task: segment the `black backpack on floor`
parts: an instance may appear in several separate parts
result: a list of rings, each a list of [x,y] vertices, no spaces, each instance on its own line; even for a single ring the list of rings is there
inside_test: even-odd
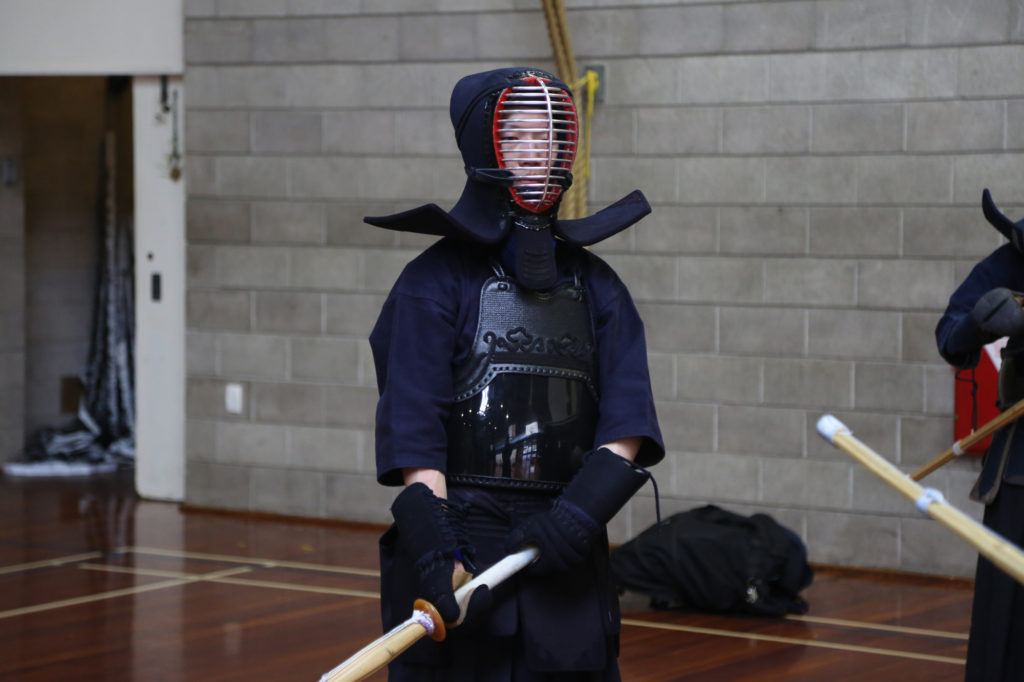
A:
[[[798,594],[812,583],[813,572],[807,561],[805,546],[797,535],[765,514],[742,516],[711,505],[672,515],[611,552],[611,572],[620,590],[630,590],[649,596],[654,608],[681,608],[718,612],[734,612],[764,615],[780,615],[806,612],[808,603]]]

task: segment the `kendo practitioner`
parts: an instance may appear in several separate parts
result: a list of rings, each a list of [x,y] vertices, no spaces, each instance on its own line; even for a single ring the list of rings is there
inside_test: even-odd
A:
[[[936,329],[939,353],[951,364],[960,369],[976,367],[984,345],[1003,337],[1010,337],[1004,349],[999,373],[997,406],[1002,411],[1024,398],[1024,309],[1021,304],[1024,290],[1024,220],[1014,223],[999,211],[987,189],[983,192],[982,206],[985,219],[1009,240],[977,264],[952,295],[947,308]],[[965,679],[970,682],[1024,681],[1024,588],[982,555],[977,563]],[[1018,546],[1024,546],[1024,427],[1017,420],[995,433],[984,455],[981,473],[971,493],[971,498],[985,504],[983,524]]]
[[[609,575],[606,524],[650,476],[645,469],[665,455],[651,390],[642,322],[626,288],[610,266],[583,248],[627,228],[651,210],[638,190],[587,219],[558,221],[558,204],[569,185],[578,132],[577,114],[569,87],[548,72],[518,66],[475,74],[459,80],[450,99],[450,116],[468,177],[461,198],[449,212],[431,204],[390,216],[365,218],[370,225],[443,237],[407,265],[387,298],[370,338],[380,395],[376,419],[377,480],[387,486],[404,486],[391,507],[394,523],[381,539],[382,614],[385,631],[410,616],[416,597],[432,602],[447,623],[460,614],[451,589],[455,566],[476,573],[531,543],[541,550],[536,562],[492,590],[475,590],[463,625],[450,630],[444,642],[422,639],[390,664],[389,680],[618,680],[618,599]]]

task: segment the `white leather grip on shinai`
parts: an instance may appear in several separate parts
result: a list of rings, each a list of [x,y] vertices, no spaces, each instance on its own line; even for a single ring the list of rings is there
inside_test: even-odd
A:
[[[834,416],[830,414],[826,414],[820,418],[817,423],[817,432],[827,441],[834,444],[834,438],[836,434],[842,432],[851,433],[850,429]]]

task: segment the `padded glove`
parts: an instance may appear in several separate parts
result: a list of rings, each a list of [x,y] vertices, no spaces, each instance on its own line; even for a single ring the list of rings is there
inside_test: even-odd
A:
[[[417,482],[406,487],[396,498],[391,508],[398,532],[398,543],[404,553],[414,561],[415,572],[419,580],[420,596],[432,604],[446,623],[455,621],[459,614],[459,606],[455,599],[452,584],[456,555],[471,567],[472,549],[465,538],[459,508],[438,497],[425,484]],[[480,598],[485,599],[490,595],[482,594]]]
[[[1024,332],[1024,310],[1015,293],[1006,288],[996,288],[989,291],[978,300],[972,310],[971,317],[983,331],[993,335],[997,338],[1004,336],[1013,336]]]
[[[584,561],[607,524],[621,508],[647,480],[650,475],[629,461],[604,447],[585,455],[583,465],[548,511],[535,514],[529,517],[511,533],[507,548],[511,553],[529,544],[536,544],[540,550],[539,558],[526,570],[536,574],[570,570]]]

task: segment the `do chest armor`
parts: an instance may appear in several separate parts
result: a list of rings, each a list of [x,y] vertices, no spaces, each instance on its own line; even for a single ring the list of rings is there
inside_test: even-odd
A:
[[[522,288],[496,268],[496,276],[487,279],[481,290],[479,318],[471,354],[455,368],[455,396],[448,424],[448,480],[457,483],[517,489],[559,490],[581,466],[583,454],[592,449],[598,414],[598,396],[595,335],[584,288],[578,279],[541,293]]]

